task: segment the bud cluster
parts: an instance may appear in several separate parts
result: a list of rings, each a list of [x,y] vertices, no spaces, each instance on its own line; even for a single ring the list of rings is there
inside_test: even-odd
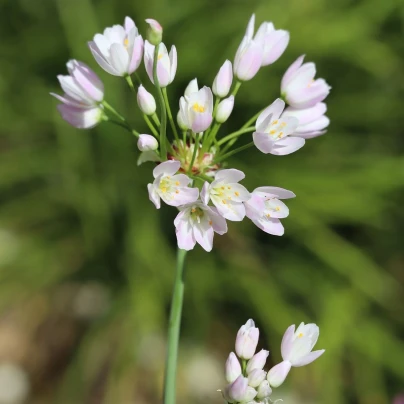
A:
[[[324,350],[311,352],[319,336],[319,328],[314,324],[307,324],[301,323],[295,332],[295,325],[290,326],[286,331],[283,338],[281,350],[283,361],[279,364],[270,369],[268,374],[264,369],[270,351],[262,350],[255,354],[259,338],[259,330],[251,318],[237,333],[235,348],[236,354],[231,352],[226,362],[225,369],[225,376],[228,384],[222,392],[223,396],[227,403],[267,404],[270,400],[272,389],[278,387],[283,383],[291,368],[307,365],[323,354]]]

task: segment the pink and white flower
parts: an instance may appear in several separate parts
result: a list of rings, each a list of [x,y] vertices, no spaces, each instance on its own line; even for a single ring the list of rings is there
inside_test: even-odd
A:
[[[247,360],[251,359],[254,355],[258,343],[259,337],[259,329],[255,325],[254,321],[250,318],[239,330],[237,334],[235,347],[237,355],[241,358]]]
[[[325,127],[326,129],[330,122],[329,118],[325,114],[327,107],[325,103],[321,102],[310,108],[300,109],[292,107],[287,107],[281,116],[281,118],[294,117],[298,119],[299,123],[298,127],[294,131],[293,135],[306,139],[314,138],[323,134],[326,133]]]
[[[234,106],[234,102],[235,100],[233,95],[230,96],[224,99],[218,104],[215,117],[216,122],[221,123],[223,123],[227,121],[231,114],[233,110]]]
[[[234,352],[231,352],[226,362],[225,367],[225,373],[226,379],[228,383],[233,383],[242,373],[242,369],[239,361]]]
[[[180,104],[179,120],[184,127],[191,130],[195,133],[199,133],[204,131],[211,125],[213,118],[213,95],[211,89],[206,86],[195,92],[190,92],[195,90],[195,84],[197,90],[197,83],[195,78],[188,86],[187,89],[189,90],[185,96],[180,98]]]
[[[213,93],[218,97],[222,98],[227,96],[230,90],[232,84],[233,78],[232,63],[228,60],[226,60],[220,69],[214,80],[212,88]]]
[[[137,145],[140,151],[144,152],[151,151],[158,149],[159,144],[155,137],[151,135],[145,134],[140,134],[137,143]]]
[[[148,184],[149,199],[153,202],[157,209],[159,209],[161,204],[160,199],[161,199],[167,204],[173,206],[179,206],[194,202],[198,199],[199,191],[197,188],[191,188],[187,186],[193,181],[189,177],[184,174],[175,174],[180,168],[180,162],[175,160],[170,160],[159,164],[153,171],[154,180],[153,184]]]
[[[174,80],[177,68],[177,51],[175,46],[172,46],[169,54],[164,43],[159,43],[159,48],[157,64],[157,76],[160,87],[167,87]],[[154,58],[154,54],[155,46],[151,44],[146,40],[145,43],[144,58],[145,68],[148,75],[152,83],[154,84],[153,72]]]
[[[258,227],[265,232],[274,235],[280,236],[284,234],[284,228],[280,220],[280,219],[285,218],[289,215],[289,208],[280,200],[296,197],[293,192],[281,188],[266,186],[257,188],[251,193],[251,199],[244,203],[246,210],[246,216]]]
[[[85,64],[76,60],[70,60],[67,64],[69,75],[59,75],[58,79],[64,92],[63,96],[54,93],[50,93],[63,103],[57,107],[63,119],[75,127],[86,129],[93,127],[99,123],[102,118],[103,110],[99,103],[102,102],[104,95],[104,88],[103,84],[94,71]]]
[[[203,203],[199,202],[194,202],[180,207],[180,212],[175,219],[174,224],[176,228],[176,232],[178,247],[185,250],[190,250],[194,248],[196,243],[200,244],[208,252],[212,250],[213,246],[213,237],[215,232],[218,234],[222,235],[227,232],[227,224],[224,218],[220,216],[215,208],[210,207]]]
[[[266,154],[281,155],[291,154],[301,148],[305,143],[305,139],[293,135],[299,123],[298,119],[293,116],[281,116],[282,113],[285,107],[285,102],[278,98],[260,114],[256,122],[256,130],[253,134],[253,140],[256,147],[262,152]]]
[[[124,26],[116,25],[106,28],[102,34],[96,34],[91,42],[87,43],[97,63],[107,72],[116,76],[124,76],[129,75],[136,71],[140,64],[142,59],[144,44],[143,38],[139,33],[134,21],[129,17],[125,18]]]
[[[156,111],[156,102],[152,94],[147,91],[143,85],[140,85],[138,89],[137,97],[137,101],[139,108],[144,114],[149,115],[153,115]]]
[[[264,50],[262,44],[253,37],[255,16],[253,15],[249,21],[245,35],[236,53],[233,66],[233,71],[238,80],[243,81],[247,81],[253,78],[259,70],[263,62]]]
[[[236,221],[241,221],[245,216],[245,207],[243,203],[249,200],[251,196],[246,188],[238,182],[245,178],[244,172],[234,169],[226,169],[216,172],[215,179],[210,185],[206,181],[201,191],[201,198],[203,202],[207,204],[210,199],[216,207],[220,215],[229,220]]]
[[[161,25],[157,20],[148,18],[150,19],[148,19],[144,20],[149,24],[148,34],[147,39],[148,37],[149,42],[155,45],[159,44],[161,42],[163,33],[163,29]]]
[[[291,107],[298,108],[308,108],[314,106],[325,99],[329,93],[331,88],[324,79],[320,78],[315,80],[316,70],[315,64],[311,62],[302,64],[305,56],[306,55],[302,55],[289,67],[282,78],[281,87],[281,92],[282,96]]]
[[[272,22],[263,22],[260,26],[255,35],[254,40],[259,43],[263,50],[263,56],[261,66],[267,66],[277,61],[287,48],[290,37],[289,32],[284,30],[276,30]],[[253,14],[250,20],[246,35],[252,36],[254,32],[255,19],[255,15]]]

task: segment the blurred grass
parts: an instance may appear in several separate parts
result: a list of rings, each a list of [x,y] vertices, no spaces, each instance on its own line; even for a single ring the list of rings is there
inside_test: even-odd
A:
[[[404,3],[397,0],[338,0],[209,1],[191,2],[185,0],[140,2],[96,0],[0,0],[0,204],[0,362],[14,360],[29,372],[32,386],[30,403],[157,403],[161,394],[165,333],[175,257],[174,210],[164,208],[157,212],[148,200],[146,186],[150,179],[150,166],[137,167],[135,140],[119,129],[105,125],[89,132],[76,131],[60,119],[49,91],[58,91],[56,75],[65,72],[65,62],[72,57],[88,62],[105,80],[107,98],[139,128],[143,127],[133,99],[122,80],[104,75],[91,57],[85,42],[106,26],[122,22],[125,15],[131,15],[144,33],[146,17],[154,17],[164,25],[167,44],[175,43],[180,57],[177,78],[168,93],[173,102],[180,96],[189,80],[196,76],[201,84],[210,85],[224,58],[232,59],[250,14],[255,11],[258,21],[269,20],[291,32],[291,44],[282,58],[240,89],[236,113],[224,130],[234,131],[258,110],[278,96],[280,78],[289,64],[300,54],[316,62],[319,74],[334,87],[328,101],[331,126],[327,135],[308,142],[300,152],[284,158],[263,155],[253,150],[230,162],[246,172],[248,188],[269,184],[294,190],[298,197],[288,203],[292,212],[285,222],[286,235],[280,239],[263,234],[250,223],[229,223],[229,234],[215,239],[215,251],[208,255],[199,248],[189,254],[180,364],[179,403],[221,402],[216,390],[224,383],[203,370],[199,352],[213,364],[223,363],[239,326],[250,316],[258,322],[273,363],[280,358],[279,347],[282,333],[290,323],[317,322],[322,330],[318,346],[328,350],[314,365],[294,370],[284,389],[294,391],[297,402],[383,404],[404,389],[403,225],[404,181],[403,105],[404,85],[403,33]],[[84,318],[73,309],[95,284],[103,289],[108,303],[98,314]],[[17,338],[5,339],[2,323],[16,335],[25,335],[29,323],[34,330],[14,351],[28,351],[15,359],[8,348]],[[189,380],[195,365],[205,381],[192,388]],[[88,306],[96,308],[99,297],[96,293]]]

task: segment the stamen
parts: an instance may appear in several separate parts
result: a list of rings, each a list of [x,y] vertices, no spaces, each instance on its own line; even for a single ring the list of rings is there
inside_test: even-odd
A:
[[[205,112],[205,108],[204,106],[199,104],[200,103],[194,103],[192,107],[192,109],[196,112]]]
[[[179,186],[180,184],[179,180],[178,182],[177,180],[175,183],[176,186]]]
[[[239,196],[239,192],[238,193],[237,191],[233,193],[237,196]]]

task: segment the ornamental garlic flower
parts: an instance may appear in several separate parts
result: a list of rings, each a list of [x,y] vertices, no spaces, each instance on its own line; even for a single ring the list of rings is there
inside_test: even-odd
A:
[[[281,83],[281,92],[282,96],[289,105],[296,108],[309,108],[324,100],[327,96],[331,88],[323,78],[314,80],[316,73],[316,68],[314,63],[303,63],[305,55],[302,55],[288,68],[283,77]]]
[[[140,151],[145,152],[149,151],[153,151],[157,149],[159,145],[158,142],[155,137],[152,136],[147,134],[140,134],[137,143],[137,145]]]
[[[237,355],[241,358],[247,360],[252,358],[255,352],[258,343],[259,335],[259,329],[255,327],[255,322],[250,318],[239,330],[237,334],[236,342],[235,346]]]
[[[256,369],[263,369],[265,365],[267,357],[269,356],[269,351],[262,349],[262,350],[254,355],[248,362],[246,370],[248,374],[249,373]]]
[[[187,129],[191,129],[195,133],[203,132],[210,126],[213,119],[212,112],[213,114],[213,95],[211,89],[206,86],[196,92],[189,92],[189,95],[180,98],[180,115],[179,120]],[[189,86],[191,85],[192,81]]]
[[[272,64],[280,58],[286,49],[288,45],[290,37],[289,32],[284,30],[276,30],[272,22],[263,22],[260,26],[254,37],[255,41],[260,44],[263,50],[262,66],[266,66]],[[255,16],[253,13],[248,26],[247,33],[252,37],[254,32]]]
[[[325,128],[329,125],[330,121],[328,117],[324,115],[327,109],[326,103],[321,102],[310,108],[300,109],[292,107],[287,107],[282,114],[280,118],[293,117],[298,118],[299,124],[292,135],[307,139],[313,138],[326,133]]]
[[[279,199],[287,199],[295,197],[295,193],[281,188],[267,186],[256,188],[251,195],[251,199],[244,203],[246,210],[246,216],[258,227],[265,232],[274,235],[280,236],[284,234],[284,227],[279,219],[286,218],[289,214],[289,210],[285,204]]]
[[[192,250],[197,242],[199,244],[208,252],[212,250],[213,246],[213,237],[215,232],[221,235],[227,232],[227,224],[224,218],[220,216],[215,208],[210,207],[203,203],[199,202],[195,202],[180,207],[180,212],[177,216],[174,222],[176,229],[177,240],[179,248],[186,250]]]
[[[102,118],[103,110],[98,103],[102,102],[104,95],[104,88],[103,84],[94,71],[85,64],[76,60],[70,60],[67,64],[69,75],[59,75],[58,79],[64,92],[63,96],[54,93],[50,93],[63,103],[57,107],[63,119],[75,127],[85,129],[91,128],[98,124]]]
[[[162,41],[163,29],[159,22],[153,19],[148,19],[144,20],[149,24],[149,30],[148,28],[147,38],[149,42],[153,45],[157,45]]]
[[[201,199],[207,204],[210,199],[216,207],[219,213],[225,218],[232,221],[241,221],[245,216],[245,206],[242,204],[250,199],[250,194],[246,188],[240,184],[237,183],[246,177],[240,170],[232,169],[225,169],[217,172],[214,181],[210,184],[206,182],[205,183],[201,191]]]
[[[175,46],[171,47],[170,53],[168,53],[167,49],[164,43],[159,43],[159,50],[157,64],[157,75],[160,87],[167,87],[174,79],[176,73],[177,67],[177,51]],[[153,72],[154,58],[154,53],[155,47],[146,40],[145,42],[144,57],[145,68],[150,80],[154,84]]]
[[[226,379],[228,383],[232,383],[241,375],[242,371],[240,363],[236,356],[233,352],[231,352],[226,362],[225,367],[225,373]]]
[[[234,75],[241,81],[247,81],[253,78],[259,70],[263,61],[263,48],[261,43],[253,39],[254,25],[255,17],[253,14],[248,24],[246,33],[236,53],[233,66]]]
[[[198,92],[199,90],[197,79],[196,77],[195,79],[191,80],[189,84],[187,86],[184,92],[184,96],[188,97],[192,94]]]
[[[291,154],[301,148],[305,143],[305,139],[293,135],[299,123],[298,119],[292,116],[281,116],[285,106],[285,102],[278,98],[260,114],[256,122],[256,130],[253,134],[253,140],[256,147],[262,152],[266,154],[281,155]]]
[[[226,60],[220,69],[214,80],[212,88],[213,93],[218,97],[222,98],[227,96],[230,90],[232,84],[233,78],[232,63],[228,60]]]
[[[173,206],[179,206],[194,202],[198,199],[199,191],[197,188],[189,188],[188,186],[191,181],[187,175],[175,173],[180,169],[180,162],[175,160],[170,160],[159,164],[153,171],[154,180],[153,184],[148,184],[149,197],[158,210],[160,207],[160,198],[167,204]]]
[[[138,89],[137,97],[137,101],[139,108],[144,114],[149,115],[153,115],[156,111],[156,102],[152,94],[147,91],[144,87],[143,85],[140,85]]]
[[[216,122],[221,123],[223,123],[227,121],[231,114],[233,110],[234,104],[234,100],[235,100],[233,95],[229,96],[229,97],[224,99],[218,104],[215,117]]]
[[[116,76],[126,76],[131,74],[136,71],[140,64],[142,59],[144,44],[143,37],[139,35],[138,30],[134,22],[129,16],[125,18],[124,26],[116,25],[106,28],[102,34],[96,34],[91,42],[87,43],[97,63],[107,72]]]

